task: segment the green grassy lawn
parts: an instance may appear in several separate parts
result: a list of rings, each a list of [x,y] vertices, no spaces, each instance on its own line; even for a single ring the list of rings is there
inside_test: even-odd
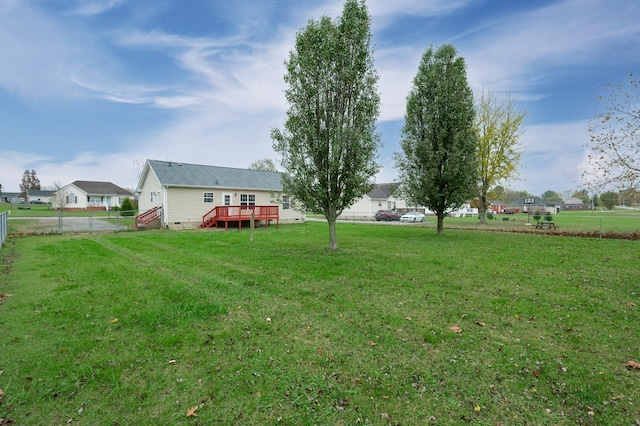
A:
[[[575,238],[522,234],[448,230],[440,237],[428,226],[372,226],[338,223],[339,251],[329,252],[327,224],[309,223],[257,230],[251,244],[248,231],[155,231],[10,238],[0,252],[4,262],[0,292],[9,294],[0,305],[0,418],[28,425],[163,424],[377,424],[558,424],[631,425],[640,421],[640,372],[626,369],[628,360],[640,361],[640,281],[638,275],[640,248],[637,241]]]

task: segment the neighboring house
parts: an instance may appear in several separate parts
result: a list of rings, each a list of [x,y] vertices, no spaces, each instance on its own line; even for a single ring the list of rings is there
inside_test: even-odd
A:
[[[93,211],[110,210],[121,205],[123,200],[127,198],[133,199],[134,194],[110,182],[84,181],[76,181],[63,187],[52,194],[51,198],[52,208],[56,210],[77,211]]]
[[[349,208],[343,211],[339,219],[350,220],[374,220],[375,215],[378,210],[395,210],[406,207],[406,203],[394,196],[394,191],[398,188],[398,183],[385,183],[381,184],[376,184],[372,190],[366,194]]]
[[[562,210],[579,211],[591,211],[593,208],[591,203],[587,204],[582,201],[582,199],[573,197],[563,202],[562,206]]]
[[[538,197],[532,197],[530,198],[521,198],[512,203],[507,204],[505,211],[517,213],[528,213],[533,214],[537,211],[542,214],[546,213],[553,214],[557,214],[559,207],[557,202],[548,201]]]
[[[381,184],[376,184],[372,190],[366,194],[349,208],[344,210],[339,219],[344,220],[375,220],[375,215],[378,210],[393,210],[399,213],[405,213],[409,211],[418,211],[426,215],[435,215],[435,213],[423,206],[413,206],[397,195],[398,183],[383,183]],[[456,217],[477,216],[478,211],[467,203],[456,210],[448,212],[448,215]]]
[[[6,202],[15,204],[18,203],[23,200],[19,198],[20,193],[14,192],[5,192],[3,191],[0,195],[0,202]]]
[[[30,189],[26,191],[26,197],[27,203],[34,204],[48,204],[51,202],[51,198],[54,191],[44,190],[38,190]]]
[[[169,161],[146,160],[137,189],[139,212],[143,214],[161,209],[160,218],[160,226],[164,228],[194,228],[202,226],[206,216],[217,208],[226,206],[239,208],[245,211],[258,206],[270,207],[277,212],[279,222],[305,221],[305,215],[293,209],[288,195],[282,193],[281,173],[255,170],[191,164]]]

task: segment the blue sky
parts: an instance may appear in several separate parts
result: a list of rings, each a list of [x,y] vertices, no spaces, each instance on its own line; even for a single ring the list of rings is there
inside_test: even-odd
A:
[[[17,191],[24,169],[35,169],[43,187],[80,180],[105,180],[127,188],[136,188],[139,171],[146,158],[244,168],[257,159],[277,158],[271,147],[270,129],[283,126],[287,106],[284,96],[284,61],[293,46],[296,32],[312,18],[341,15],[343,2],[331,0],[0,0],[0,181],[5,191]],[[596,115],[604,84],[624,81],[629,71],[640,71],[640,1],[632,0],[368,0],[382,104],[379,127],[385,147],[379,153],[383,167],[376,179],[380,184],[397,178],[392,158],[398,147],[407,94],[424,50],[451,42],[466,61],[470,87],[511,94],[526,115],[523,142],[525,147],[520,178],[506,186],[538,195],[549,189],[560,192],[580,187],[580,177],[586,165],[589,120]]]

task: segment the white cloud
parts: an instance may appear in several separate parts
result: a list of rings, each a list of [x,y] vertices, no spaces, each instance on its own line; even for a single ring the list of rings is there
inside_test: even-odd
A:
[[[77,3],[76,8],[74,12],[80,15],[92,15],[99,14],[120,6],[125,3],[126,0],[77,0],[76,3]]]
[[[586,121],[570,122],[526,126],[522,141],[526,148],[522,160],[521,180],[526,181],[526,186],[516,189],[525,189],[538,196],[549,189],[559,192],[569,189],[577,189],[584,184],[581,176],[584,169],[584,162],[588,151],[583,145],[589,141],[589,135]]]

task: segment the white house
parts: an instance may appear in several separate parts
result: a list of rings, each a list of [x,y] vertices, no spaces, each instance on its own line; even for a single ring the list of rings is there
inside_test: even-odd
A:
[[[51,198],[52,208],[58,210],[77,211],[82,210],[89,211],[110,210],[116,207],[120,207],[125,198],[133,199],[134,194],[110,182],[86,181],[76,181],[63,187],[52,194]]]
[[[146,160],[137,189],[140,217],[150,212],[157,212],[162,228],[195,228],[205,225],[206,217],[218,208],[225,207],[238,207],[237,212],[253,210],[257,207],[270,207],[278,216],[277,221],[285,223],[305,220],[305,215],[291,208],[290,197],[282,192],[281,174],[276,172],[192,164],[169,161]],[[226,214],[232,214],[230,209],[226,209]],[[270,219],[266,219],[267,226]]]

